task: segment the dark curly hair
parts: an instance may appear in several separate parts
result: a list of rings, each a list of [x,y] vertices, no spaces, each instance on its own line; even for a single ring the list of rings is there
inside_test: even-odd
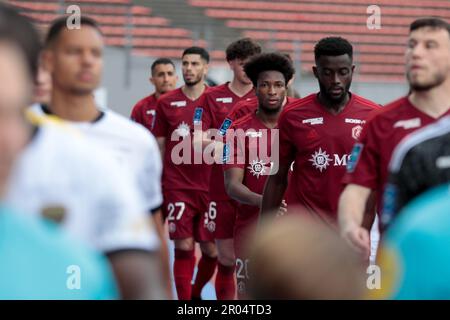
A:
[[[284,75],[286,85],[292,78],[295,72],[292,63],[284,54],[280,53],[266,53],[255,56],[249,62],[244,65],[244,70],[248,77],[256,88],[257,82],[260,73],[267,71],[278,71]]]
[[[226,57],[227,61],[231,61],[236,59],[240,59],[244,60],[247,58],[256,54],[260,54],[262,50],[260,45],[250,38],[243,38],[229,44],[226,50]]]
[[[314,51],[315,59],[316,63],[321,56],[338,56],[342,55],[347,54],[349,55],[350,59],[353,59],[353,48],[349,41],[341,37],[327,37],[320,40],[315,46]]]

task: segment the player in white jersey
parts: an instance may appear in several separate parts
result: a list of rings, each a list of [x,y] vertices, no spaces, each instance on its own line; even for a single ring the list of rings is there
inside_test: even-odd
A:
[[[9,193],[9,201],[17,203],[17,207],[34,205],[41,208],[46,208],[45,213],[59,219],[74,234],[107,253],[118,283],[122,298],[162,298],[164,295],[160,285],[159,260],[155,253],[158,245],[148,223],[141,223],[146,220],[133,184],[125,179],[115,177],[118,171],[108,158],[97,158],[95,150],[83,147],[60,131],[52,133],[44,128],[38,129],[25,120],[23,106],[30,102],[32,88],[30,80],[36,78],[39,47],[38,37],[30,31],[26,32],[4,17],[0,21],[3,36],[22,50],[15,55],[26,57],[29,62],[29,75],[27,92],[17,92],[18,86],[13,85],[22,74],[22,69],[14,64],[17,72],[6,73],[15,59],[10,57],[9,62],[0,67],[5,80],[2,84],[2,119],[0,139],[0,181],[6,177],[10,182],[0,185],[1,193]],[[81,281],[83,291],[90,287],[89,278],[84,278],[95,270],[81,268]],[[22,97],[19,103],[10,96]],[[117,187],[123,185],[128,191],[124,192]],[[65,165],[67,171],[60,172]],[[97,279],[104,276],[97,273]],[[39,267],[30,264],[30,268]],[[9,13],[8,18],[13,14]]]
[[[6,199],[15,208],[51,219],[59,223],[71,234],[99,250],[107,253],[126,248],[140,249],[154,251],[158,249],[159,244],[155,233],[150,228],[149,221],[143,212],[143,206],[134,185],[128,177],[120,174],[120,168],[102,153],[98,153],[93,146],[74,130],[64,129],[64,125],[48,123],[34,127],[32,135],[16,164],[13,171]]]
[[[111,111],[102,111],[97,107],[93,94],[100,82],[103,65],[102,53],[103,49],[103,39],[98,26],[94,20],[83,16],[80,21],[81,29],[67,30],[65,18],[57,19],[49,29],[42,61],[52,78],[52,95],[48,106],[34,106],[31,110],[38,114],[51,113],[74,125],[87,136],[88,140],[97,144],[98,150],[109,153],[110,157],[118,161],[123,175],[129,175],[137,185],[141,195],[146,204],[145,211],[154,213],[153,220],[157,228],[162,243],[161,248],[163,268],[167,282],[167,293],[171,292],[170,288],[167,247],[163,229],[163,222],[159,209],[162,203],[161,184],[161,176],[162,166],[155,138],[141,126],[124,117]]]
[[[117,279],[122,298],[148,298],[161,299],[166,297],[163,290],[160,276],[159,241],[143,210],[144,205],[133,181],[125,175],[120,175],[120,167],[105,154],[97,152],[96,148],[72,128],[63,129],[63,125],[53,124],[48,119],[45,124],[33,128],[30,138],[14,168],[11,178],[6,199],[10,205],[25,212],[31,212],[59,222],[68,233],[105,253],[109,258]]]

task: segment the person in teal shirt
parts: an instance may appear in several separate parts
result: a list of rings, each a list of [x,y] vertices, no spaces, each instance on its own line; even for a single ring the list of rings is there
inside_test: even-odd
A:
[[[49,221],[40,220],[21,215],[6,207],[0,207],[0,299],[118,299],[118,294],[113,276],[106,258],[100,254],[78,244],[75,240],[71,239],[61,232],[57,225]]]
[[[380,261],[381,265],[382,289],[384,293],[384,298],[397,299],[450,299],[450,184],[447,183],[429,191],[413,200],[402,212],[387,230]]]

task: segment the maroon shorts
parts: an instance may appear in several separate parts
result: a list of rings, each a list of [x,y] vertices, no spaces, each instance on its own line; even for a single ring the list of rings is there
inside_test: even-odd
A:
[[[208,226],[208,230],[214,235],[215,239],[232,239],[234,234],[234,228],[237,211],[236,203],[231,200],[223,200],[219,201],[209,201],[208,216],[209,222]]]
[[[214,241],[214,237],[208,230],[207,206],[209,201],[208,192],[204,192],[196,190],[166,190],[164,193],[163,212],[164,216],[168,221],[169,237],[173,240],[193,237],[195,241],[200,242]]]

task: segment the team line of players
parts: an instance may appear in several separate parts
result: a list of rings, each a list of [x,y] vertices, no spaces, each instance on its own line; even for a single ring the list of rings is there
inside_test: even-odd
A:
[[[234,77],[230,82],[210,88],[205,85],[209,56],[204,49],[193,47],[185,50],[182,56],[183,87],[174,89],[177,80],[174,63],[167,59],[159,59],[153,64],[151,82],[155,85],[156,93],[140,101],[133,109],[131,118],[149,129],[156,136],[163,158],[163,212],[168,221],[169,236],[175,243],[174,279],[179,299],[196,299],[217,268],[215,287],[218,299],[233,299],[236,291],[234,273],[237,278],[237,293],[240,298],[246,298],[249,260],[245,250],[247,239],[261,214],[295,212],[319,218],[333,228],[340,226],[341,232],[348,242],[366,258],[370,255],[370,231],[378,208],[382,208],[382,196],[388,177],[388,165],[395,146],[410,133],[450,113],[448,107],[432,108],[422,94],[442,90],[448,83],[448,61],[434,53],[429,43],[436,43],[444,47],[448,37],[445,21],[437,24],[435,20],[419,19],[411,25],[406,57],[407,77],[411,90],[410,94],[383,107],[350,91],[354,69],[352,44],[340,37],[326,37],[316,44],[313,72],[319,83],[320,91],[300,99],[286,96],[295,72],[288,56],[278,53],[261,53],[261,47],[250,39],[241,39],[229,45],[225,53]],[[211,153],[216,160],[214,164],[193,163],[195,152]],[[195,266],[194,243],[199,242],[202,253],[195,281],[191,284]],[[188,159],[188,163],[174,162],[174,155]],[[237,130],[246,134],[236,135]],[[199,126],[203,132],[198,135]]]

